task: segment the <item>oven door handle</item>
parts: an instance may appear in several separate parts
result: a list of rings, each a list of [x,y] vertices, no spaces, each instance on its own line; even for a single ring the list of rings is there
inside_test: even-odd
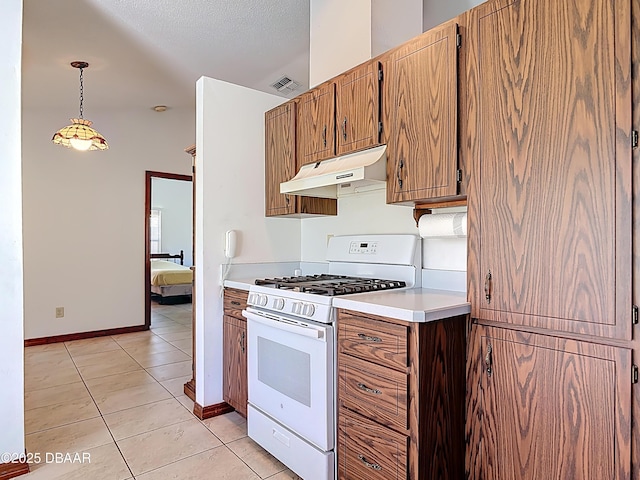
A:
[[[249,320],[257,322],[267,326],[273,328],[304,336],[321,341],[327,342],[326,341],[325,329],[321,327],[305,326],[289,322],[285,319],[273,319],[264,317],[257,313],[243,309],[242,314]]]

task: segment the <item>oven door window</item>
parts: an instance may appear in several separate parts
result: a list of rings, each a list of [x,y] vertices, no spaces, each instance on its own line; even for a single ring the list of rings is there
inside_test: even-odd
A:
[[[257,340],[258,370],[258,380],[278,392],[308,407],[311,406],[311,354],[259,336]]]

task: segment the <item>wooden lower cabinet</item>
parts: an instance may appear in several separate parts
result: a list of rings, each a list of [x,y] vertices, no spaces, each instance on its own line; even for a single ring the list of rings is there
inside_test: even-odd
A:
[[[409,442],[409,437],[384,427],[364,417],[354,414],[344,407],[339,414],[338,437],[338,479],[365,479],[372,480],[407,479],[407,449]]]
[[[247,382],[247,351],[246,320],[241,314],[242,309],[246,308],[247,292],[233,289],[225,289],[224,300],[223,335],[223,399],[239,413],[246,417],[248,393]]]
[[[465,315],[428,323],[413,323],[345,310],[338,310],[338,427],[337,450],[338,480],[370,479],[451,480],[463,479],[464,473]]]
[[[474,341],[469,359],[468,438],[467,478],[487,480],[581,479],[598,480],[625,480],[631,478],[631,349],[623,348],[502,328],[474,325],[472,334]]]

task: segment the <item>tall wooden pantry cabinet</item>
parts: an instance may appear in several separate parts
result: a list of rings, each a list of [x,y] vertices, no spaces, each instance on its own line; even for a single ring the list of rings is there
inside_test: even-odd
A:
[[[470,13],[468,79],[475,93],[476,121],[467,143],[472,164],[468,194],[469,226],[469,294],[475,323],[471,331],[468,359],[467,436],[467,476],[472,479],[519,480],[538,479],[638,479],[636,453],[632,474],[632,427],[632,407],[632,389],[637,391],[635,323],[632,265],[632,162],[633,136],[632,115],[632,45],[637,48],[637,1],[632,43],[632,1],[588,0],[561,2],[554,0],[493,0],[477,7]]]

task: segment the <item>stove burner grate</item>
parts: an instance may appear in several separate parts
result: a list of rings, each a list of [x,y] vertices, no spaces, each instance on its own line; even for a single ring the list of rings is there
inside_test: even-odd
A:
[[[354,277],[338,275],[323,274],[317,275],[291,277],[286,277],[256,280],[254,284],[272,286],[275,288],[326,296],[332,296],[375,291],[402,288],[407,284],[403,281]]]

